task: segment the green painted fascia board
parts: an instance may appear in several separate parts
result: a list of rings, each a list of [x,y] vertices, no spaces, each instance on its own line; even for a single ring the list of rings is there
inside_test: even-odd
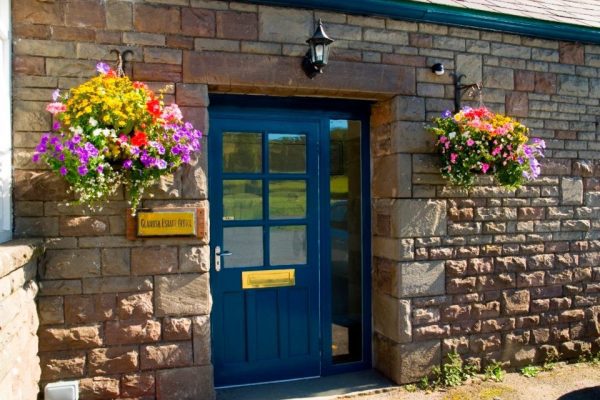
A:
[[[428,3],[419,3],[402,0],[252,0],[248,2],[269,5],[328,10],[354,14],[383,16],[397,19],[440,24],[504,32],[550,39],[587,43],[600,44],[600,28],[595,28],[563,23],[555,23],[548,21],[470,9],[453,7]]]

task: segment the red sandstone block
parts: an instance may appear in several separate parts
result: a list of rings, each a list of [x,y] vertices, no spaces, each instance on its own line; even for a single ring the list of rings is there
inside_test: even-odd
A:
[[[193,352],[191,342],[180,342],[180,343],[143,346],[141,350],[141,368],[145,370],[150,369],[169,368],[191,366],[193,363]]]
[[[12,31],[13,37],[25,38],[44,39],[48,39],[50,36],[50,27],[46,25],[33,25],[25,23],[21,24],[14,23],[12,27]]]
[[[103,344],[100,327],[99,325],[90,325],[86,326],[79,326],[68,328],[53,327],[43,326],[39,328],[38,334],[40,346],[40,350],[44,351],[63,350],[81,349],[98,347]]]
[[[138,81],[159,82],[181,82],[181,72],[182,70],[181,65],[167,64],[136,63],[135,63],[133,64],[133,78]]]
[[[535,92],[540,93],[548,94],[552,94],[556,93],[557,87],[557,81],[556,74],[553,73],[535,72],[534,82],[535,84]]]
[[[194,38],[177,35],[166,35],[166,46],[170,48],[186,49],[190,50],[194,48]]]
[[[79,295],[65,296],[64,304],[65,314],[65,319],[68,324],[76,324],[89,323],[109,320],[113,318],[116,314],[115,310],[116,306],[116,294],[102,294],[100,295]]]
[[[137,3],[134,6],[134,24],[135,30],[140,32],[163,33],[177,33],[180,31],[181,21],[181,17],[180,8],[176,7],[160,6]]]
[[[119,389],[119,379],[112,377],[95,377],[91,378],[81,379],[79,383],[80,393],[80,398],[83,400],[88,400],[114,399],[119,397],[120,390]]]
[[[512,116],[521,117],[529,117],[529,102],[527,93],[523,92],[510,92],[505,97],[506,101],[505,105],[507,114]]]
[[[14,23],[19,23],[53,25],[61,25],[63,21],[65,2],[42,2],[35,0],[20,0],[17,2],[13,2],[12,13],[12,18]]]
[[[41,380],[47,381],[51,381],[63,379],[82,377],[85,373],[86,355],[85,351],[65,351],[61,352],[40,352]]]
[[[132,274],[137,275],[149,275],[171,273],[177,272],[178,266],[178,262],[177,247],[162,247],[154,247],[134,248],[131,252],[131,266]]]
[[[102,348],[90,350],[88,354],[88,373],[91,375],[99,375],[132,372],[138,369],[138,358],[139,358],[137,346],[130,346],[126,347]]]
[[[155,378],[153,370],[152,372],[145,372],[134,374],[123,375],[121,379],[121,386],[122,390],[121,395],[125,397],[131,397],[133,398],[146,396],[153,397],[155,392]]]
[[[258,19],[256,13],[252,13],[228,11],[217,11],[216,16],[216,27],[217,37],[228,39],[255,40],[258,40]]]
[[[197,37],[215,37],[215,11],[196,8],[183,8],[181,12],[182,24],[182,34]]]
[[[13,56],[13,71],[15,74],[36,75],[44,75],[45,71],[45,63],[43,57],[23,56]]]
[[[515,90],[520,91],[526,91],[530,92],[534,90],[535,86],[535,75],[533,71],[517,70],[514,73],[515,86]]]
[[[89,42],[94,41],[96,36],[94,30],[86,28],[74,27],[52,26],[52,38],[56,40],[72,41],[81,42]]]
[[[121,344],[130,344],[155,342],[160,339],[161,330],[161,326],[160,322],[151,320],[137,322],[133,321],[110,321],[106,322],[105,330],[106,344],[110,345]]]
[[[565,64],[572,64],[585,65],[584,45],[580,43],[566,42],[559,42],[559,57],[560,63]]]
[[[105,14],[104,1],[100,0],[73,0],[66,3],[65,14],[65,18],[67,26],[81,27],[104,28],[106,23]]]

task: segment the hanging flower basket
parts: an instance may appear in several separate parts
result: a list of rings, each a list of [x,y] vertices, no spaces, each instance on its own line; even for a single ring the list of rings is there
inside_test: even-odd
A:
[[[433,119],[434,125],[428,129],[437,136],[436,143],[442,162],[441,172],[444,178],[456,185],[467,187],[473,185],[476,176],[481,174],[493,176],[498,184],[508,189],[514,189],[523,185],[525,181],[537,178],[540,173],[540,164],[538,159],[542,157],[545,144],[543,140],[536,138],[529,141],[527,127],[507,116],[493,113],[484,107],[474,108],[466,107],[454,115],[449,111],[444,112],[441,117]]]
[[[58,89],[53,92],[53,101],[46,108],[54,117],[52,131],[43,135],[33,156],[33,161],[37,163],[41,159],[47,163],[53,171],[64,178],[81,203],[91,205],[105,200],[123,184],[127,190],[132,210],[137,208],[144,190],[153,184],[162,176],[171,173],[183,164],[190,163],[192,155],[200,150],[201,133],[188,122],[183,121],[181,112],[177,104],[164,105],[161,92],[157,95],[142,82],[133,82],[127,77],[117,73],[104,63],[99,63],[97,67],[98,75],[61,95]]]

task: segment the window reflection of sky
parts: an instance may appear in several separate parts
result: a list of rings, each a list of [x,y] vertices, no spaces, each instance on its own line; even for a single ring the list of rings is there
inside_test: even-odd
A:
[[[338,129],[348,129],[348,120],[330,120],[330,128],[331,130]]]

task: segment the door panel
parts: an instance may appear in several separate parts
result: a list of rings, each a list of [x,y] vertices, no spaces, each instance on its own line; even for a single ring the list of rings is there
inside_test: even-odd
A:
[[[222,269],[211,274],[211,284],[215,307],[212,315],[213,337],[213,359],[216,386],[221,386],[314,376],[320,375],[321,355],[319,344],[320,324],[319,301],[318,228],[318,142],[320,126],[318,121],[294,121],[263,118],[259,120],[229,118],[211,118],[210,154],[220,154],[222,159],[211,164],[211,221],[215,221],[211,231],[212,242],[233,254],[222,257]],[[280,269],[296,269],[294,286],[242,289],[242,272]]]
[[[211,95],[209,149],[211,229],[211,249],[219,246],[233,254],[220,257],[222,269],[211,272],[211,286],[214,303],[212,317],[212,352],[216,386],[220,387],[307,377],[354,371],[370,367],[371,354],[370,297],[370,234],[368,106],[363,103],[341,102],[313,99],[306,101],[289,99]],[[291,286],[275,287],[274,283],[292,279],[289,270],[293,270],[295,282]],[[242,273],[245,286],[264,285],[260,288],[242,289]],[[267,276],[247,275],[263,270]]]

